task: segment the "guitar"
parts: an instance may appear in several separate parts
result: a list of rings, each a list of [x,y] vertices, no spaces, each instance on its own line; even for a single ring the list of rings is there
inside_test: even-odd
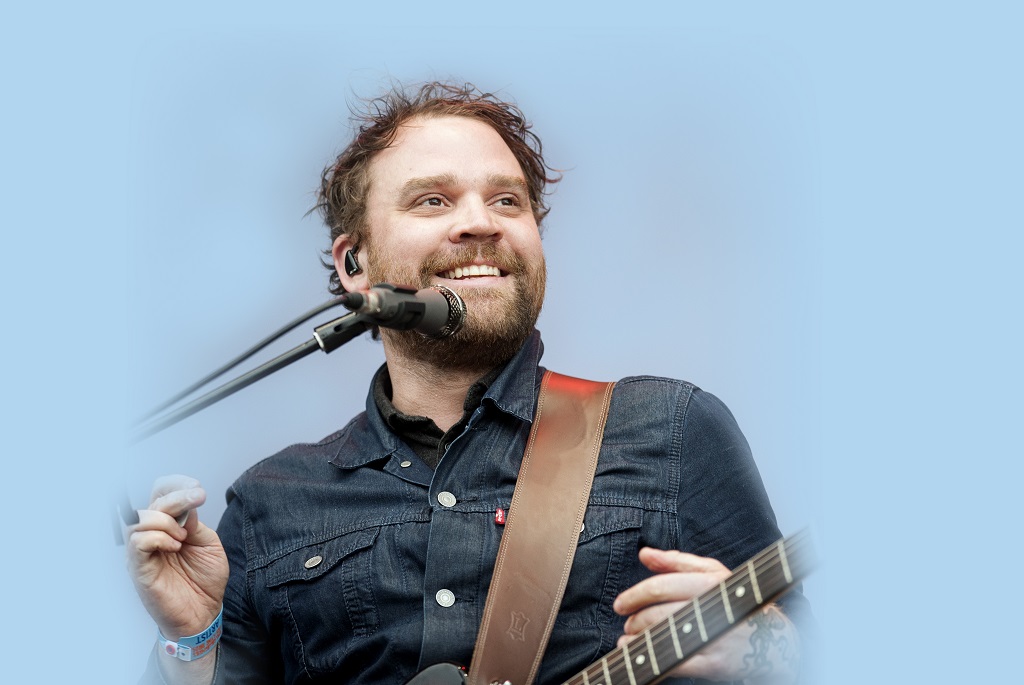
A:
[[[790,589],[808,575],[814,562],[809,533],[805,530],[778,541],[740,566],[726,579],[662,621],[652,626],[623,646],[617,648],[566,681],[563,685],[646,685],[656,681],[735,625]],[[415,676],[407,685],[465,685],[467,671],[458,665],[445,663],[428,667]]]

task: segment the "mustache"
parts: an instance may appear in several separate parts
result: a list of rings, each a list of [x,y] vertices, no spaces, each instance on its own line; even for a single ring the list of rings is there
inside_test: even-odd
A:
[[[432,256],[421,265],[421,276],[425,279],[440,273],[472,262],[479,259],[495,265],[504,272],[511,275],[523,274],[526,270],[526,263],[521,257],[510,250],[494,244],[459,246],[446,253]]]

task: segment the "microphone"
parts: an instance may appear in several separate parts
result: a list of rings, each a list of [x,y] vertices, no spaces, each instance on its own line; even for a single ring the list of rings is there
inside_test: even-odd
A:
[[[418,291],[412,288],[381,283],[364,292],[348,292],[341,295],[341,303],[350,310],[363,314],[373,323],[379,326],[401,330],[413,329],[428,337],[439,339],[447,337],[458,331],[465,321],[466,311],[465,303],[457,294],[445,286],[435,285]]]

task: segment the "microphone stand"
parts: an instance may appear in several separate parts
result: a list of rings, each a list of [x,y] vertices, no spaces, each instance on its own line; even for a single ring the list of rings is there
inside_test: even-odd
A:
[[[351,312],[328,323],[315,328],[313,338],[212,391],[161,417],[156,418],[141,426],[137,426],[131,440],[133,444],[145,439],[177,423],[209,406],[262,379],[319,349],[327,354],[369,329],[375,323],[366,314]]]

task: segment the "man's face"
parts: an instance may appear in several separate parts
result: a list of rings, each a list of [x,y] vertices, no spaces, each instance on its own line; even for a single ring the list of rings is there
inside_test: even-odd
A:
[[[484,122],[466,117],[414,118],[401,127],[393,145],[376,156],[370,164],[370,188],[367,202],[365,252],[367,285],[385,282],[422,287],[441,283],[456,292],[466,301],[467,319],[462,331],[443,341],[428,340],[413,332],[385,331],[385,340],[410,355],[449,367],[487,369],[505,361],[515,353],[533,329],[543,301],[546,273],[540,238],[521,166],[497,132]]]

